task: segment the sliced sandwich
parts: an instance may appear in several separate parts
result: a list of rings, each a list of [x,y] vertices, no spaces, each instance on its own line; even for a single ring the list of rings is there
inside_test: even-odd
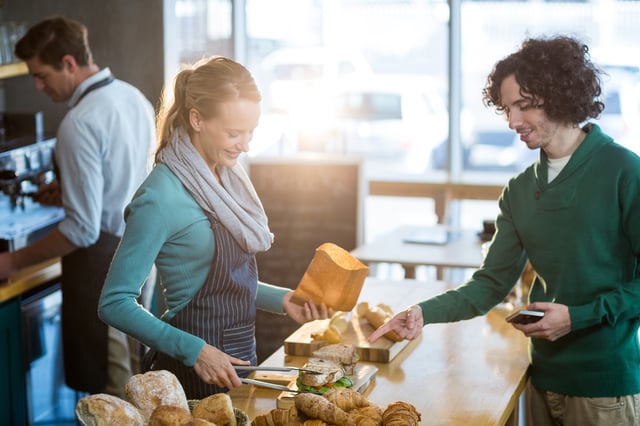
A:
[[[344,371],[340,363],[335,361],[311,357],[300,372],[296,383],[299,390],[322,394],[335,387],[349,387],[353,386],[353,382],[350,378],[346,376]]]
[[[359,359],[356,349],[353,345],[341,343],[330,344],[313,351],[312,356],[316,358],[333,361],[339,363],[346,375],[350,375],[354,374],[355,365]]]

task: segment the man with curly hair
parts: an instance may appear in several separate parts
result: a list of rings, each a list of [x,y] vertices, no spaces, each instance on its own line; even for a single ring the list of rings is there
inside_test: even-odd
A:
[[[527,406],[534,425],[640,425],[640,349],[638,338],[640,315],[640,158],[614,141],[589,119],[596,119],[605,107],[601,99],[601,72],[591,61],[588,47],[571,36],[527,39],[518,51],[499,61],[489,75],[483,94],[484,103],[502,113],[529,149],[540,148],[539,160],[508,182],[501,194],[495,234],[483,264],[463,286],[406,308],[369,337],[372,342],[391,329],[408,339],[418,337],[424,324],[458,321],[484,314],[503,300],[517,281],[528,258],[536,272],[528,297],[528,309],[545,312],[543,318],[534,323],[512,325],[530,338],[531,372]]]

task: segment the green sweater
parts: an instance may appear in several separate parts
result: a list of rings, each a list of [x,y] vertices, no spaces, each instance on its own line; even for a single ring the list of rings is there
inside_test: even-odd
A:
[[[149,346],[180,360],[189,366],[193,366],[206,341],[172,326],[166,323],[189,302],[205,282],[215,251],[215,240],[208,218],[175,175],[164,164],[158,164],[138,190],[125,212],[126,228],[120,245],[115,255],[103,288],[99,306],[99,316],[106,322]],[[144,281],[155,263],[168,310],[158,319],[137,303]],[[258,282],[258,291],[256,303],[258,309],[281,313],[283,296],[290,290]]]
[[[549,184],[547,177],[547,159],[543,150],[539,161],[508,182],[499,200],[500,211],[496,223],[496,232],[485,261],[468,282],[458,288],[420,303],[426,324],[465,320],[483,314],[502,301],[517,281],[528,257],[538,274],[529,294],[530,302],[539,301],[552,302],[568,305],[572,329],[570,333],[553,342],[532,337],[530,345],[532,383],[541,389],[579,397],[609,397],[640,393],[640,350],[638,342],[638,331],[640,311],[640,283],[638,261],[640,253],[640,158],[615,143],[595,125],[591,124],[587,137],[558,176]]]

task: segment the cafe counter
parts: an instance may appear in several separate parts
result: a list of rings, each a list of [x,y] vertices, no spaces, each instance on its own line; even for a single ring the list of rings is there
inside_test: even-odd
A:
[[[0,282],[0,303],[2,303],[19,296],[43,284],[59,278],[61,274],[60,258],[55,258],[23,269],[19,271],[8,280],[4,282]]]
[[[518,403],[527,381],[529,363],[527,349],[528,339],[503,320],[506,312],[496,308],[485,316],[455,323],[426,325],[420,337],[407,345],[388,363],[361,363],[375,365],[378,370],[370,385],[363,393],[369,400],[383,407],[397,400],[411,403],[420,411],[423,425],[518,425]],[[450,288],[449,284],[442,282],[424,282],[412,280],[388,281],[367,278],[359,299],[371,304],[386,303],[396,312]],[[229,392],[235,407],[246,412],[252,418],[276,408],[280,391],[256,387],[252,385],[244,385]],[[272,366],[302,366],[307,358],[287,355],[282,347],[261,364]]]

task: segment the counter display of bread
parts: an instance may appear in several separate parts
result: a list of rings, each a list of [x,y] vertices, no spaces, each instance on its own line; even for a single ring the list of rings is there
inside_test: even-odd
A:
[[[413,404],[423,414],[421,424],[442,426],[456,424],[485,426],[504,425],[517,425],[517,411],[519,398],[527,383],[529,362],[527,351],[528,339],[504,320],[504,313],[493,311],[484,316],[449,324],[433,324],[425,326],[421,337],[411,342],[389,363],[375,363],[378,370],[373,381],[364,394],[371,401],[382,406],[398,400]],[[374,304],[386,302],[397,312],[409,305],[454,287],[441,281],[423,282],[414,280],[386,281],[367,278],[359,299]],[[234,405],[247,413],[252,418],[276,408],[279,391],[244,385],[230,392]],[[303,366],[307,358],[285,354],[282,347],[261,364],[277,366]],[[371,362],[360,361],[364,366]]]
[[[395,342],[386,338],[382,338],[372,344],[367,341],[367,337],[372,333],[374,329],[365,318],[358,317],[353,314],[349,325],[340,337],[340,342],[353,345],[356,349],[361,361],[365,361],[387,363],[394,359],[402,349],[408,345],[408,341]],[[316,339],[311,336],[318,335],[322,335],[324,330],[328,327],[329,320],[318,320],[304,324],[288,337],[284,340],[284,349],[286,354],[296,356],[311,356],[312,352],[327,344],[327,342],[320,339]]]

